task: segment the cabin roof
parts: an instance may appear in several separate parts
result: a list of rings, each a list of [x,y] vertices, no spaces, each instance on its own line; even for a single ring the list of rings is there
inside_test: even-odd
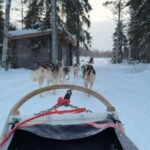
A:
[[[43,29],[27,29],[29,30],[23,29],[17,29],[19,30],[9,31],[9,34],[8,35],[10,40],[14,40],[25,39],[36,37],[50,35],[52,30],[51,29],[47,29],[41,30]],[[64,35],[64,39],[65,38],[67,42],[72,43],[74,45],[75,45],[75,41],[76,41],[73,35],[72,36],[69,32],[65,31],[66,35],[65,33],[65,36],[63,32],[65,32],[60,28],[58,30],[58,35],[62,36]]]
[[[29,30],[23,29],[17,29],[19,30],[9,31],[9,37],[21,36],[28,35],[36,34],[40,33],[51,32],[51,29],[42,30],[36,29],[27,29]]]

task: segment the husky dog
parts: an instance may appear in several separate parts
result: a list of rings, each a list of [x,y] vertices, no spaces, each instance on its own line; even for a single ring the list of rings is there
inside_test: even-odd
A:
[[[70,70],[69,66],[65,66],[64,63],[63,59],[62,61],[58,61],[57,66],[58,64],[59,72],[59,76],[61,83],[66,77],[68,81],[69,79],[69,74]]]
[[[51,67],[52,75],[53,84],[58,84],[59,82],[61,70],[61,67],[57,64],[52,64],[52,69]]]
[[[85,65],[84,63],[81,67],[82,76],[84,79],[84,73],[87,67],[86,63]]]
[[[87,89],[88,88],[92,89],[93,84],[95,80],[96,73],[95,70],[92,65],[86,65],[84,70],[83,73],[84,85]]]
[[[39,86],[39,88],[42,87],[45,77],[46,71],[46,69],[43,65],[41,66],[37,69],[32,71],[31,76],[32,81],[37,82],[38,82]]]
[[[63,71],[63,79],[67,78],[65,79],[69,80],[70,76],[69,78],[70,69],[69,66],[64,66]]]
[[[50,64],[47,68],[46,74],[45,79],[46,77],[47,83],[48,85],[52,85],[59,84],[60,80],[60,75],[61,67],[57,64]],[[53,94],[55,94],[55,90],[54,89]]]
[[[51,67],[53,67],[51,65],[47,65],[46,69],[45,78],[47,83],[47,87],[48,86],[52,85],[53,80],[52,77],[52,71]]]
[[[94,64],[94,58],[92,57],[91,56],[88,62],[88,63],[93,64]]]
[[[74,78],[78,78],[79,67],[78,64],[74,64],[73,66],[73,70]]]
[[[45,79],[47,82],[48,87],[50,85],[60,84],[59,83],[61,79],[62,79],[64,75],[63,76],[64,72],[63,73],[64,66],[63,61],[61,62],[56,63],[58,64],[41,65],[38,69],[34,70],[31,75],[31,79],[36,82],[38,82],[39,86],[39,88],[41,88],[44,82]],[[55,93],[55,91],[52,92]]]
[[[92,64],[94,64],[94,60],[93,57],[90,57],[88,62],[82,65],[81,68],[82,74],[83,76],[81,77],[84,77],[85,70],[86,70],[88,66],[89,69],[90,65],[93,70],[94,74],[96,73],[94,68],[93,68]]]
[[[64,71],[63,73],[64,66],[64,62],[62,58],[62,61],[57,61],[57,65],[59,70],[59,78],[61,82],[64,78]]]
[[[41,88],[44,82],[46,73],[46,69],[45,66],[41,65],[40,67],[39,65],[39,68],[35,70],[32,71],[31,76],[32,81],[37,82],[38,82],[39,88]],[[41,95],[40,94],[40,96],[41,96]]]

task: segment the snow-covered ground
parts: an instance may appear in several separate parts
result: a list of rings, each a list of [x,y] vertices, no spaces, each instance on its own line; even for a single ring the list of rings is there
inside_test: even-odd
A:
[[[124,125],[125,130],[127,135],[137,146],[141,150],[149,150],[150,148],[149,144],[150,140],[150,132],[149,128],[150,118],[150,73],[150,69],[149,65],[140,64],[130,65],[125,64],[117,65],[110,64],[109,59],[95,58],[96,80],[92,89],[100,93],[110,101],[116,108],[120,118]],[[18,100],[29,92],[37,88],[37,84],[31,81],[30,78],[31,70],[23,69],[11,69],[6,72],[2,69],[0,69],[0,128],[0,132],[1,132],[8,114],[11,108]],[[46,109],[55,104],[55,100],[60,96],[64,96],[65,91],[58,91],[55,93],[58,95],[51,95],[48,93],[44,93],[42,98],[38,96],[34,97],[31,102],[29,102],[23,106],[20,110],[22,114],[29,114],[41,111],[42,109]],[[83,93],[75,92],[72,97],[72,104],[86,107],[94,111],[102,111],[104,108],[100,103],[93,98],[88,96]],[[66,83],[71,83],[79,85],[83,85],[83,81],[81,77],[75,80],[71,74],[71,79]],[[86,58],[81,58],[81,63],[84,63]]]

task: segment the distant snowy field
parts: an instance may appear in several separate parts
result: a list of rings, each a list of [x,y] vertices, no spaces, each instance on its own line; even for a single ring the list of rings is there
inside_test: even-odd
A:
[[[94,58],[95,62],[94,66],[96,70],[96,80],[92,89],[101,94],[105,97],[115,106],[120,118],[124,125],[125,130],[127,135],[137,146],[141,150],[150,150],[150,131],[149,127],[150,121],[150,69],[149,65],[145,64],[137,64],[133,65],[121,64],[114,65],[109,62],[109,59],[99,58]],[[23,69],[11,69],[6,72],[1,68],[0,71],[0,132],[1,132],[8,114],[13,105],[22,97],[31,91],[37,89],[37,84],[31,81],[30,78],[31,70]],[[41,111],[42,109],[46,109],[50,107],[55,104],[56,100],[59,96],[64,96],[65,91],[60,90],[56,92],[57,96],[55,95],[51,95],[48,93],[44,93],[42,99],[38,96],[34,97],[31,102],[29,102],[23,106],[20,110],[22,114],[30,114]],[[105,108],[99,102],[83,93],[77,92],[73,92],[72,100],[72,104],[85,107],[92,110],[97,112],[101,111]],[[66,83],[70,83],[79,85],[83,86],[83,81],[81,77],[74,79],[72,73],[69,81],[63,81]],[[87,58],[81,57],[81,63],[87,62]]]

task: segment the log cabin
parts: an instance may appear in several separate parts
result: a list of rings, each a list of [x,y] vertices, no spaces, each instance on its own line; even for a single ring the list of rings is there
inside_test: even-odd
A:
[[[35,30],[31,29],[29,30],[20,30],[10,31],[9,34],[9,42],[8,57],[8,61],[10,65],[11,63],[11,68],[21,68],[34,69],[38,68],[39,65],[42,65],[51,63],[52,59],[52,44],[51,29],[44,29],[46,30],[37,29]],[[72,54],[75,47],[75,39],[72,35],[67,32],[62,30],[63,29],[59,29],[57,33],[57,37],[58,55],[57,57],[60,62],[63,58],[65,65],[71,66],[72,64],[73,58]]]

